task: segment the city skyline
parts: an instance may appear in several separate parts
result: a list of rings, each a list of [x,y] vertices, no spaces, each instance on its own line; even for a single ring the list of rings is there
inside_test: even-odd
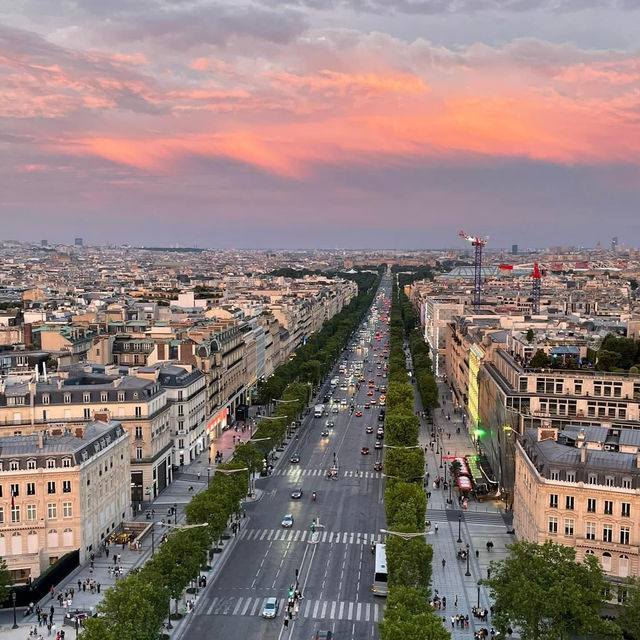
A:
[[[457,231],[490,236],[492,247],[608,244],[616,234],[626,246],[640,246],[640,227],[635,210],[638,197],[640,70],[634,28],[640,13],[640,2],[608,0],[595,9],[567,0],[540,2],[488,0],[477,10],[473,1],[261,1],[250,3],[158,2],[143,7],[129,2],[67,4],[48,2],[0,3],[0,73],[3,81],[0,180],[4,238],[69,243],[78,235],[88,244],[269,248],[468,248]]]

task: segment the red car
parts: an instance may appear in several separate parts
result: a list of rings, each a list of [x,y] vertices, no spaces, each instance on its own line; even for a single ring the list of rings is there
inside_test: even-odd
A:
[[[360,411],[356,411],[355,416],[358,417],[362,417],[362,412]]]

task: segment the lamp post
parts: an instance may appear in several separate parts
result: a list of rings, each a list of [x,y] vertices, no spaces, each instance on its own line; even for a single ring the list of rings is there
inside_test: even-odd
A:
[[[152,557],[155,553],[155,522],[152,522],[151,527],[151,531],[152,549]]]
[[[440,434],[440,467],[442,470],[443,466],[443,449],[442,434]]]
[[[210,485],[210,472],[211,470],[208,466],[207,469],[207,487],[211,486]]]
[[[471,576],[469,564],[469,558],[470,546],[468,542],[466,545],[466,552],[467,550],[466,559],[466,569],[465,576],[467,577]]]
[[[462,515],[460,514],[459,513],[458,520],[459,525],[458,530],[458,536],[457,543],[462,543],[461,534],[461,523]]]
[[[174,524],[177,525],[177,519],[178,515],[177,510],[177,503],[174,503],[173,507],[174,511]]]
[[[477,583],[477,607],[479,610],[480,606],[480,588],[481,584],[480,579]]]
[[[13,624],[12,629],[18,629],[18,627],[16,617],[16,592],[12,590],[11,595],[13,607]]]

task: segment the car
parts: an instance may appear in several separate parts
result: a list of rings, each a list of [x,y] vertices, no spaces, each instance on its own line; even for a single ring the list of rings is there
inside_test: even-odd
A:
[[[371,406],[370,403],[365,403],[364,408],[366,409],[370,409]]]
[[[372,406],[373,405],[376,405],[377,403],[375,396],[374,398],[372,398],[370,402]]]
[[[384,437],[384,433],[378,432],[376,435],[376,440],[382,440]]]
[[[332,413],[335,414],[339,413],[339,408],[337,406],[333,406],[332,409]]]
[[[379,439],[377,439],[374,446],[375,449],[381,449],[383,446],[383,444],[381,440]]]
[[[291,498],[294,499],[300,499],[303,495],[303,490],[300,488],[295,488],[291,493]]]
[[[382,374],[379,370],[376,375],[379,377],[383,375]]]
[[[370,451],[369,447],[362,447],[361,450],[361,454],[363,455],[367,455],[371,452]]]
[[[381,471],[383,470],[383,466],[382,462],[377,462],[373,465],[373,469],[376,471]]]
[[[291,456],[290,461],[292,463],[299,463],[300,461],[300,455],[296,452]]]
[[[360,411],[356,411],[355,414],[356,417],[362,417],[362,412]]]
[[[370,424],[366,429],[366,433],[369,434],[373,433],[373,428]]]
[[[333,640],[333,635],[331,631],[332,630],[318,630],[315,635],[313,640]]]
[[[321,437],[327,437],[329,436],[329,432],[328,429],[323,429],[321,433]]]
[[[345,407],[347,403],[347,399],[346,398],[342,398],[341,401],[341,405],[345,405]]]
[[[326,427],[331,428],[335,426],[335,424],[333,420],[326,420],[325,425]]]
[[[368,392],[367,390],[367,396],[373,396],[374,392],[373,390],[369,390]]]
[[[292,514],[288,514],[283,517],[283,519],[280,525],[284,528],[291,528],[294,522],[294,518],[293,518]]]

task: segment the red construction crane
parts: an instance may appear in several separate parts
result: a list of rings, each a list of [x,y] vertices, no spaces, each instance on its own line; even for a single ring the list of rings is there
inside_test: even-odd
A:
[[[532,310],[533,314],[539,314],[540,306],[540,300],[541,278],[547,274],[547,269],[543,266],[536,262],[531,264],[513,265],[502,264],[498,266],[500,270],[513,270],[514,268],[521,269],[531,269],[532,285]]]
[[[481,300],[481,284],[482,280],[481,276],[482,260],[482,249],[487,245],[488,237],[483,238],[471,236],[463,231],[460,231],[458,235],[470,242],[475,249],[474,272],[474,291],[473,304],[476,309],[480,306]]]

